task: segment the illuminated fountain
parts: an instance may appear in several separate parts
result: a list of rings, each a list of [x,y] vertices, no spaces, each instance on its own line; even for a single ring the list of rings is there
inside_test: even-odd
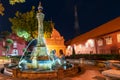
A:
[[[18,66],[12,65],[11,64],[5,68],[5,72],[6,71],[14,77],[19,78],[38,79],[45,78],[49,79],[50,78],[57,78],[57,80],[62,80],[63,78],[63,77],[72,75],[78,73],[79,69],[78,71],[78,66],[69,65],[71,64],[69,63],[63,63],[67,61],[64,60],[64,61],[57,58],[58,59],[55,59],[53,58],[55,54],[53,53],[55,52],[49,53],[48,52],[45,41],[44,36],[43,30],[43,26],[44,14],[42,12],[43,6],[42,8],[41,3],[39,3],[37,15],[36,15],[38,22],[38,36],[36,48],[35,46],[34,48],[30,55],[29,59],[27,58],[26,60],[25,55],[25,53],[27,49],[34,39],[29,43],[23,54],[23,55],[20,60],[18,64]],[[69,67],[69,69],[65,68],[68,67]],[[67,65],[69,66],[66,66]]]
[[[52,60],[51,60],[49,55],[47,49],[45,42],[44,36],[43,27],[44,14],[42,13],[42,9],[43,9],[41,5],[41,3],[39,3],[37,15],[36,15],[38,22],[38,33],[37,46],[36,46],[31,54],[31,63],[28,63],[28,65],[26,63],[26,66],[30,65],[31,65],[32,70],[33,69],[42,70],[48,70],[52,69]],[[21,65],[20,68],[23,68]]]

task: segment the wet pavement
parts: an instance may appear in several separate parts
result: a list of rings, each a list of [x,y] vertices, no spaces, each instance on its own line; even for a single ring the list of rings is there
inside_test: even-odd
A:
[[[79,74],[69,77],[64,78],[63,80],[105,80],[105,77],[100,73],[99,68],[96,67],[91,65],[83,65],[85,66],[81,66],[84,68],[83,72],[79,73]],[[0,74],[0,80],[24,80],[22,79],[18,79],[2,74]],[[23,79],[26,80],[28,79]],[[40,78],[40,80],[41,80],[41,79]],[[51,80],[51,79],[50,78],[50,80]]]
[[[63,79],[65,80],[105,80],[105,78],[101,73],[100,69],[99,68],[92,65],[85,65],[81,67],[85,68],[84,69],[84,71],[80,74],[73,77],[69,77]]]
[[[82,72],[76,75],[69,77],[64,78],[63,80],[105,80],[105,78],[101,73],[100,68],[97,67],[93,65],[89,65],[83,64],[81,65],[80,65],[82,69]],[[5,74],[0,74],[0,80],[29,80],[27,79],[17,79],[10,76],[4,75]],[[0,63],[0,68],[4,67],[3,66],[1,62]],[[52,80],[53,80],[53,79],[49,79]],[[44,78],[43,80],[45,80]],[[48,78],[47,80],[49,80]],[[35,80],[35,79],[34,78],[34,80]],[[40,78],[40,80],[41,80],[41,79]],[[55,80],[56,79],[54,79],[54,80]]]

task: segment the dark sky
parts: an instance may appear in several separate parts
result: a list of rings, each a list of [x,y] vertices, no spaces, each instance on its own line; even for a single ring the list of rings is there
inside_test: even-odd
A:
[[[74,5],[76,4],[78,9],[78,13],[79,27],[79,34],[82,34],[96,27],[97,27],[102,24],[106,23],[106,22],[115,18],[119,16],[120,14],[120,0],[41,0],[42,4],[44,8],[45,20],[51,20],[51,17],[54,23],[55,23],[55,27],[65,39],[66,40],[73,38],[76,34],[74,26]],[[4,16],[0,16],[0,31],[6,30],[10,31],[11,29],[11,24],[8,19],[9,17],[13,17],[15,13],[17,10],[21,12],[25,12],[31,10],[31,6],[36,6],[36,10],[38,5],[38,4],[40,0],[26,0],[26,2],[21,4],[17,4],[13,5],[13,6],[8,3],[8,0],[1,0],[2,3],[5,8],[5,14]]]

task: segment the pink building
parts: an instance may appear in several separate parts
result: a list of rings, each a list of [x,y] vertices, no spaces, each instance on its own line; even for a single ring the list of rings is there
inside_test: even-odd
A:
[[[18,55],[22,55],[23,53],[23,49],[24,49],[26,45],[25,42],[26,44],[25,40],[19,37],[15,34],[11,34],[8,38],[13,40],[13,43],[10,48],[8,53],[6,54],[8,55],[13,54]],[[1,40],[0,43],[1,47],[0,51],[0,55],[3,56],[7,53],[5,52],[7,51],[3,50],[2,46],[3,47],[6,45],[5,40]]]
[[[55,29],[53,24],[51,22],[51,24],[53,28],[51,36],[51,38],[46,38],[45,41],[46,39],[46,44],[49,52],[52,50],[56,50],[56,55],[59,56],[60,55],[59,52],[61,50],[63,50],[64,54],[66,50],[66,46],[64,44],[64,40],[63,36],[61,36],[59,32]],[[11,38],[14,42],[13,41],[13,45],[11,45],[11,47],[8,53],[9,54],[13,54],[22,55],[23,53],[23,49],[26,48],[26,43],[24,39],[19,37],[15,34],[11,34],[9,37],[10,40]],[[5,40],[3,40],[0,42],[1,46],[0,52],[1,54],[0,55],[5,55],[5,51],[2,50],[2,46],[5,46]]]

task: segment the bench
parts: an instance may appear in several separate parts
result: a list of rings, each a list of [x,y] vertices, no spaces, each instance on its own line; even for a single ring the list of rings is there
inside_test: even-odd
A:
[[[111,70],[106,70],[101,73],[106,77],[106,80],[120,80],[120,70],[110,69]]]

